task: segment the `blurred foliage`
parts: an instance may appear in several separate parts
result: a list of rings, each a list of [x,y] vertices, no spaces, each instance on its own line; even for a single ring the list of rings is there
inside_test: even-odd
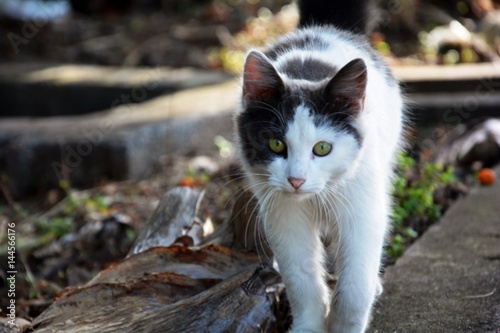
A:
[[[197,67],[222,68],[233,73],[240,73],[246,50],[251,46],[260,47],[295,28],[299,16],[291,0],[204,0],[168,1],[139,0],[118,2],[107,0],[70,0],[71,8],[78,15],[72,15],[63,20],[56,20],[37,29],[35,35],[19,46],[22,52],[14,53],[9,42],[0,44],[0,59],[12,61],[34,57],[57,62],[91,63],[104,65]],[[403,1],[381,0],[379,9],[373,13],[373,17],[378,17],[375,33],[370,37],[375,48],[393,64],[423,64],[427,63],[448,64],[486,62],[497,58],[500,51],[500,0],[462,1],[427,0],[415,1]],[[7,34],[11,32],[22,37],[26,21],[4,19],[0,24],[0,30]]]
[[[228,36],[222,47],[213,49],[209,56],[213,63],[217,63],[228,72],[240,74],[242,69],[246,52],[249,47],[263,48],[267,44],[284,34],[293,30],[297,24],[298,20],[298,16],[296,11],[292,5],[284,5],[276,15],[268,7],[260,7],[257,16],[248,19],[245,28],[233,36]]]
[[[433,63],[449,65],[461,63],[472,63],[490,61],[496,59],[500,50],[500,22],[493,1],[485,0],[481,8],[477,4],[461,1],[421,1],[417,2],[405,1],[388,1],[381,1],[377,30],[370,36],[373,47],[383,56],[389,58],[391,62],[414,63]],[[244,29],[224,41],[222,47],[210,51],[211,63],[216,63],[229,72],[240,74],[246,51],[250,46],[262,47],[295,28],[299,16],[293,5],[287,5],[275,14],[261,3],[256,1],[260,7],[256,17],[248,19]]]
[[[69,184],[64,180],[59,183],[60,187],[64,190],[66,194],[67,200],[65,207],[65,212],[69,215],[77,213],[84,215],[93,213],[97,213],[101,215],[107,215],[108,209],[107,205],[105,201],[105,197],[101,196],[90,197],[86,196],[78,196],[77,193],[81,193],[70,188]]]
[[[40,237],[46,239],[51,240],[55,238],[58,239],[64,236],[72,231],[73,222],[73,218],[68,216],[63,216],[61,217],[56,217],[48,219],[38,219],[35,223],[36,230],[40,233]]]
[[[426,162],[419,164],[411,157],[401,152],[398,157],[398,171],[393,183],[393,188],[394,206],[391,218],[393,223],[393,236],[392,241],[387,248],[387,253],[391,262],[401,256],[407,246],[412,240],[418,236],[416,229],[416,225],[424,224],[427,226],[437,221],[441,216],[443,208],[438,202],[437,194],[442,192],[448,186],[459,181],[455,175],[453,167],[450,166],[446,168],[439,164]]]
[[[104,216],[108,216],[108,206],[106,202],[106,198],[102,196],[93,196],[81,195],[82,192],[72,189],[66,181],[62,180],[59,184],[60,188],[64,191],[66,198],[63,202],[63,208],[61,214],[47,218],[43,217],[35,221],[34,225],[44,244],[56,239],[58,239],[75,230],[76,220],[81,219],[87,216],[96,216],[94,215]]]

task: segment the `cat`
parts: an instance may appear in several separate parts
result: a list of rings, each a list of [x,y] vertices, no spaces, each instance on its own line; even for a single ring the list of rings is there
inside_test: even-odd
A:
[[[238,156],[253,192],[258,201],[263,230],[272,249],[286,288],[293,316],[292,332],[316,332],[357,333],[365,331],[369,323],[372,305],[382,290],[380,271],[384,241],[390,227],[391,198],[390,194],[392,175],[397,153],[403,146],[402,134],[405,123],[403,98],[398,84],[388,68],[361,34],[366,27],[370,13],[368,0],[348,2],[320,0],[299,1],[300,24],[296,30],[280,38],[263,51],[251,50],[247,53],[243,71],[241,105],[235,117]],[[327,282],[330,271],[339,278],[332,292]]]

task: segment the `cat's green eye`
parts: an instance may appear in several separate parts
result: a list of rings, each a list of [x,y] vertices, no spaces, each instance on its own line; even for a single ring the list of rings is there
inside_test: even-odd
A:
[[[281,140],[277,138],[273,138],[269,140],[269,146],[272,151],[278,154],[280,154],[284,152],[286,148],[286,144]]]
[[[332,144],[327,142],[322,141],[315,144],[315,146],[313,148],[313,153],[317,156],[325,156],[329,154],[331,152],[332,148]]]

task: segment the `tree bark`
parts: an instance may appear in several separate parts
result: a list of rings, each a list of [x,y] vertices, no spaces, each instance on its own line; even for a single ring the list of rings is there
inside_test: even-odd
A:
[[[213,244],[198,248],[172,244],[181,237],[185,237],[197,222],[196,212],[201,195],[189,188],[175,188],[165,194],[127,257],[105,269],[83,287],[65,289],[58,294],[53,304],[32,322],[31,327],[22,332],[100,332],[104,333],[121,332],[277,332],[275,311],[281,306],[278,302],[283,290],[279,274],[268,263],[260,263],[259,257],[251,251],[233,249]]]

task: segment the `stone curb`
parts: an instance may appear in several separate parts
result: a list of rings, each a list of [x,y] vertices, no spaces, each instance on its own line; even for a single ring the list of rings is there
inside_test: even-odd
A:
[[[441,220],[430,228],[424,235],[413,244],[394,266],[388,267],[384,277],[384,291],[375,307],[370,333],[427,333],[431,332],[450,333],[464,332],[477,333],[500,333],[500,212],[499,208],[500,182],[497,181],[493,186],[474,188],[469,195],[454,204]],[[500,167],[495,171],[500,175]]]

